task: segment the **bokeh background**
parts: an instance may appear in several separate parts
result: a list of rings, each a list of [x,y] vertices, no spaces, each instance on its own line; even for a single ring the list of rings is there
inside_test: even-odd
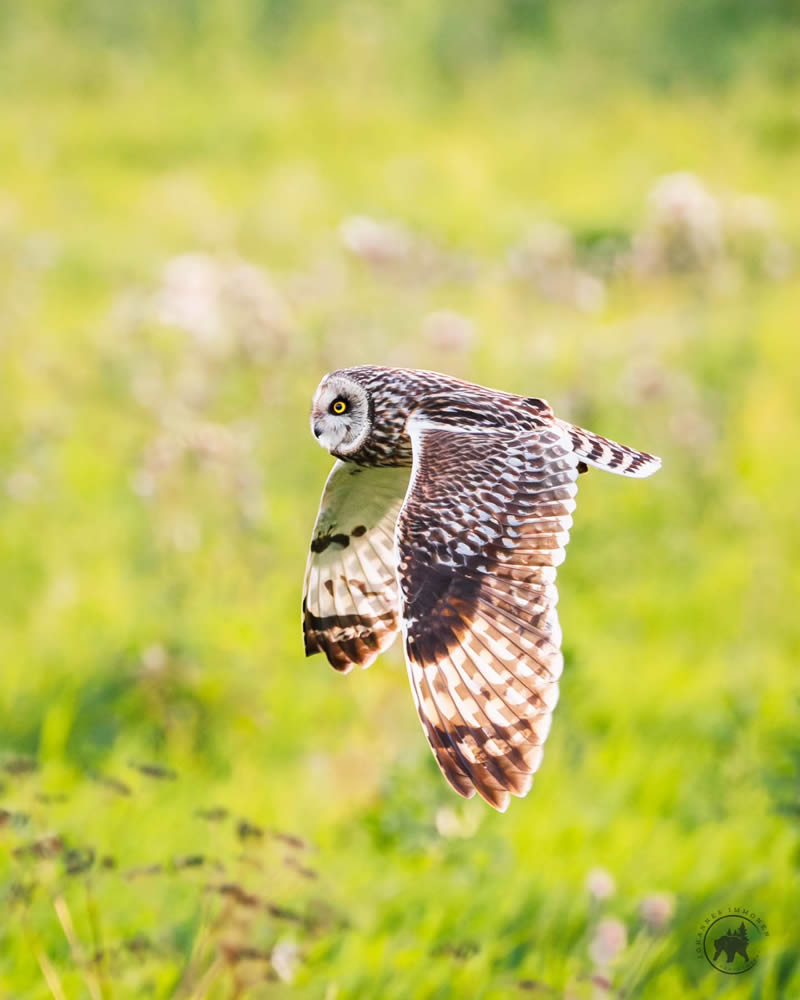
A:
[[[800,800],[797,678],[800,533],[797,525],[800,198],[800,8],[791,0],[420,2],[237,0],[31,0],[0,11],[0,994],[8,998],[215,997],[382,998],[791,997],[800,995],[797,910]],[[319,658],[303,659],[298,607],[308,540],[329,461],[307,432],[307,407],[319,377],[332,367],[369,362],[428,367],[549,400],[561,416],[664,456],[664,471],[644,483],[584,475],[569,556],[560,574],[567,669],[543,766],[528,797],[502,815],[454,795],[439,776],[417,721],[397,647],[368,672],[340,678]],[[705,919],[741,906],[767,924],[756,967],[740,976],[717,973],[696,950]]]

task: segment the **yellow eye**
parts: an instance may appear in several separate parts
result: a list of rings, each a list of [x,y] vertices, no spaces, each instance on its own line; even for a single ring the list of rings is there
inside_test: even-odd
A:
[[[344,414],[347,409],[347,402],[341,399],[336,399],[332,404],[331,409],[334,414],[339,415]]]

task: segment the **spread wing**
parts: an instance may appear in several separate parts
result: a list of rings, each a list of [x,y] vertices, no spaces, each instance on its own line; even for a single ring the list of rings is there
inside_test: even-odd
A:
[[[561,636],[556,610],[555,567],[563,561],[577,488],[578,462],[568,431],[555,422],[536,431],[465,431],[412,419],[410,423],[414,461],[411,483],[398,523],[398,561],[406,655],[411,684],[422,724],[440,767],[454,789],[468,798],[476,791],[497,810],[506,810],[510,795],[526,795],[538,766],[558,695],[558,679],[562,671]]]
[[[406,490],[410,472],[409,468],[365,468],[337,460],[327,480],[312,538],[305,576],[303,607],[303,625],[306,655],[324,652],[334,669],[347,673],[356,663],[366,668],[394,640],[399,626],[399,599],[396,576],[394,529]]]

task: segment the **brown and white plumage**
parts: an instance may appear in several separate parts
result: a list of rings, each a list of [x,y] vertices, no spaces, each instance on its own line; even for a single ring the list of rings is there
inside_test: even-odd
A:
[[[305,649],[307,655],[323,651],[337,671],[348,672],[356,662],[365,668],[393,641],[400,626],[398,585],[395,572],[394,531],[409,478],[409,468],[389,467],[369,470],[337,460],[327,480],[310,547],[303,604]]]
[[[591,465],[629,476],[648,476],[661,465],[657,458],[612,442],[556,418],[546,401],[491,390],[432,372],[363,367],[334,372],[322,380],[312,407],[312,429],[322,444],[339,458],[326,485],[307,564],[303,610],[306,653],[324,652],[338,671],[371,664],[402,629],[411,685],[422,725],[444,775],[457,792],[468,797],[477,792],[496,809],[505,810],[511,795],[526,795],[541,759],[563,667],[555,576],[565,554],[579,473]]]

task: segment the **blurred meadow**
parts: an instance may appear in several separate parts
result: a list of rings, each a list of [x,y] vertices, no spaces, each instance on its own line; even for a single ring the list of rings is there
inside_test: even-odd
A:
[[[369,4],[364,2],[35,0],[0,10],[0,962],[2,998],[404,998],[799,997],[800,719],[794,658],[800,653],[797,490],[800,305],[800,8],[791,0],[635,0]],[[552,732],[532,792],[503,815],[454,795],[439,774],[417,721],[398,644],[367,672],[338,677],[320,657],[304,660],[298,610],[307,546],[329,460],[306,425],[311,394],[324,371],[356,362],[428,367],[550,401],[561,416],[664,457],[664,469],[650,481],[583,475],[571,544],[560,582],[566,665]],[[703,921],[730,906],[755,912],[769,927],[755,968],[739,976],[716,972],[696,949]]]

